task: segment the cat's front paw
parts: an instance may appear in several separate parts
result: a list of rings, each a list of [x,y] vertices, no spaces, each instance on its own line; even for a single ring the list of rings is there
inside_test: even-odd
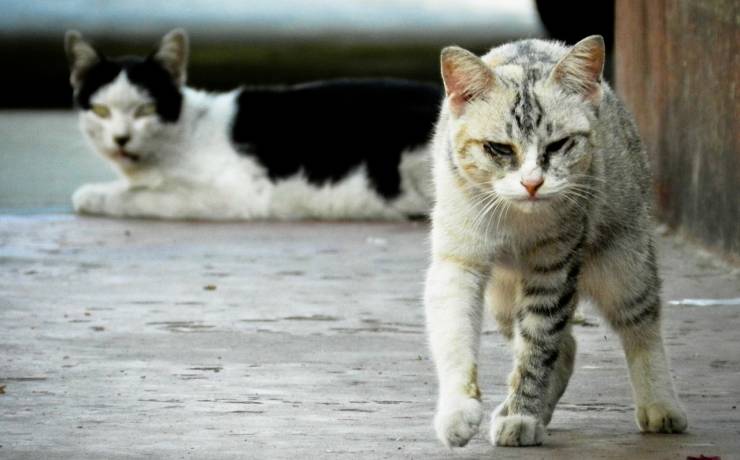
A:
[[[469,441],[478,431],[482,418],[482,405],[477,399],[466,397],[456,398],[452,401],[444,401],[439,404],[434,422],[436,432],[438,437],[443,444],[448,447],[464,447]]]
[[[81,187],[74,192],[72,198],[72,202],[74,211],[80,214],[110,214],[109,208],[114,197],[120,193],[117,187],[112,187],[111,184],[88,184]]]
[[[687,429],[688,423],[686,415],[683,409],[676,402],[670,401],[665,402],[658,402],[643,406],[638,406],[636,410],[636,418],[638,426],[642,432],[655,433],[682,433]]]
[[[506,415],[506,410],[502,410],[501,406],[494,413],[492,420],[490,437],[493,444],[499,446],[509,446],[509,447],[542,445],[544,436],[544,424],[538,417],[518,414]]]

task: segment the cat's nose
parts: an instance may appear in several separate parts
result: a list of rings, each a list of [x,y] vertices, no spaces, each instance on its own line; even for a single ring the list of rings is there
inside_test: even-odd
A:
[[[115,136],[114,139],[115,143],[120,147],[124,147],[130,140],[130,136],[126,135],[122,136]]]
[[[534,179],[524,179],[520,182],[522,185],[528,192],[531,197],[533,197],[536,195],[537,191],[542,185],[544,183],[544,179],[541,177]]]

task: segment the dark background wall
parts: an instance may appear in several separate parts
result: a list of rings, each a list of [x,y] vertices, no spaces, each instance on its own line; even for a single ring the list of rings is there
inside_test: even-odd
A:
[[[149,54],[165,32],[175,27],[183,27],[190,33],[192,50],[188,80],[193,86],[215,90],[231,89],[242,84],[277,84],[338,77],[372,77],[385,76],[439,82],[439,49],[454,42],[481,54],[500,42],[544,34],[533,1],[501,0],[489,3],[470,1],[444,3],[434,0],[412,0],[403,2],[354,0],[251,0],[222,0],[218,2],[152,2],[148,0],[97,0],[53,1],[1,0],[0,15],[0,108],[71,108],[71,91],[68,84],[68,69],[63,50],[63,36],[66,29],[78,29],[107,55]]]
[[[736,263],[740,261],[740,139],[738,132],[740,101],[738,84],[740,77],[740,2],[733,0],[616,0],[616,84],[619,92],[635,116],[652,161],[658,217],[672,228],[697,241],[727,259]]]
[[[394,77],[439,82],[439,50],[449,42],[441,40],[412,40],[395,42],[375,41],[357,41],[351,42],[324,37],[305,38],[301,40],[279,39],[261,40],[246,38],[200,39],[196,36],[191,38],[191,55],[188,78],[191,85],[212,90],[228,90],[242,84],[286,84],[318,79],[345,77]],[[0,108],[67,108],[72,107],[68,68],[63,49],[63,37],[61,33],[56,38],[19,37],[0,39],[0,62],[11,63],[0,76]],[[110,57],[128,54],[146,55],[153,50],[157,42],[156,37],[123,39],[85,34],[97,47]],[[493,40],[465,39],[457,41],[475,52],[483,53],[494,44],[505,41],[511,37],[496,36]]]

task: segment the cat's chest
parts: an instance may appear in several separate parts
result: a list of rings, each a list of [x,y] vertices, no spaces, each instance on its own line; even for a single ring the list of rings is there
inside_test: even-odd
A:
[[[491,263],[498,267],[518,271],[524,270],[551,252],[549,248],[537,249],[537,243],[529,240],[511,239],[503,239],[495,247],[491,256]]]
[[[511,246],[502,244],[496,247],[491,258],[491,262],[494,266],[511,270],[517,270],[522,266],[521,261],[516,252]]]

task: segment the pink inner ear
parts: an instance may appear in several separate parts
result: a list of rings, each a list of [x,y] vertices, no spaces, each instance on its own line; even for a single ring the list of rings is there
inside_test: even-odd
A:
[[[593,56],[586,62],[585,67],[587,68],[587,72],[593,76],[593,83],[601,83],[601,75],[603,63],[598,56]]]
[[[466,97],[461,83],[462,77],[458,67],[449,61],[445,61],[442,66],[443,82],[444,82],[445,90],[451,109],[455,115],[460,115],[465,103],[469,98]]]
[[[554,80],[569,90],[579,94],[595,103],[599,102],[601,95],[600,86],[604,60],[603,46],[587,39],[576,44],[569,54],[557,65],[553,72]]]
[[[442,65],[442,74],[446,93],[448,97],[452,97],[456,94],[459,94],[461,86],[460,81],[462,76],[457,67],[452,63],[448,61],[444,61]]]
[[[482,63],[479,65],[468,63],[462,64],[448,61],[443,63],[443,77],[446,93],[452,110],[455,115],[460,115],[463,111],[467,103],[480,96],[490,87],[492,80],[492,76]]]
[[[460,116],[463,112],[466,104],[469,99],[464,96],[459,95],[456,93],[449,93],[448,98],[451,110],[456,116]]]

